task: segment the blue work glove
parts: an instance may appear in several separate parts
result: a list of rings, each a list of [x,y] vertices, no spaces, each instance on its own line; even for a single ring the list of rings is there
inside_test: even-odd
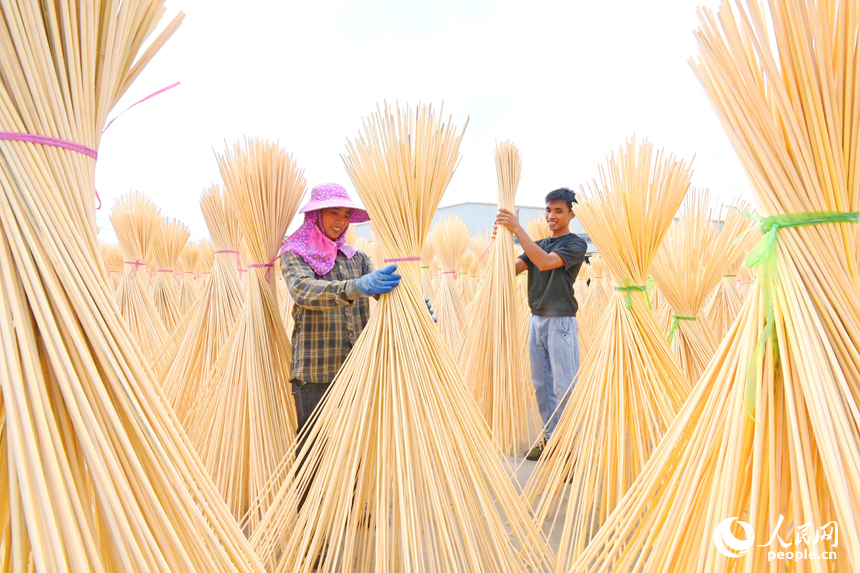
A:
[[[437,322],[437,318],[434,316],[434,312],[432,309],[431,304],[428,298],[426,297],[425,296],[425,301],[427,305],[428,310],[435,324]]]
[[[388,293],[400,283],[401,276],[393,273],[397,270],[397,265],[390,265],[382,269],[376,270],[356,280],[355,285],[356,290],[361,294],[365,296],[374,296]]]

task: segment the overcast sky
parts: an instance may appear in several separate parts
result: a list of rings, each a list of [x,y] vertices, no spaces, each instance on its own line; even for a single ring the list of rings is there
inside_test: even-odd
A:
[[[132,189],[144,192],[168,215],[186,221],[195,240],[209,235],[198,206],[202,189],[220,179],[213,153],[248,135],[275,140],[293,153],[306,174],[308,186],[330,181],[341,182],[357,198],[339,157],[365,117],[384,101],[443,103],[458,127],[470,118],[461,150],[463,158],[441,205],[470,201],[496,202],[496,186],[493,153],[495,140],[511,139],[523,152],[523,173],[516,203],[540,206],[545,193],[564,184],[577,190],[582,182],[597,176],[597,164],[633,134],[690,161],[695,154],[693,182],[726,201],[738,196],[751,197],[746,176],[687,61],[696,51],[692,31],[697,27],[696,0],[637,0],[536,2],[476,0],[409,1],[393,0],[290,2],[268,0],[169,0],[164,24],[180,9],[187,14],[183,24],[116,108],[117,113],[143,96],[179,80],[182,85],[134,108],[114,124],[101,140],[96,180],[104,205],[97,215],[103,241],[116,242],[108,217],[113,200]]]

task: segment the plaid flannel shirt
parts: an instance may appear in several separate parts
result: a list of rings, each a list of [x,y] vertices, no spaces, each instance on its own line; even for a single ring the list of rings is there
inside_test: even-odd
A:
[[[375,270],[367,254],[359,250],[350,260],[338,250],[334,266],[326,275],[318,276],[300,256],[289,252],[282,254],[280,265],[289,292],[295,301],[293,310],[294,326],[291,338],[293,358],[290,378],[306,383],[330,383],[342,365],[368,320],[370,309],[369,300],[358,293],[355,287],[355,280]]]

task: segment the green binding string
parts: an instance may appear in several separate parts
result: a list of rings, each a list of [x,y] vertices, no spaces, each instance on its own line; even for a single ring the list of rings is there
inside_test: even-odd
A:
[[[656,285],[655,280],[652,275],[649,274],[646,280],[646,298],[649,304],[650,309],[650,303],[653,293],[654,289]]]
[[[691,321],[696,321],[697,317],[680,316],[672,313],[672,325],[668,337],[668,343],[671,344],[673,340],[674,334],[678,326],[680,320]]]
[[[631,292],[635,291],[640,292],[647,294],[646,286],[642,286],[625,284],[624,286],[616,286],[615,289],[616,291],[625,292],[626,298],[625,305],[627,309],[630,309],[632,305],[632,301]],[[631,279],[624,279],[623,283],[629,283]],[[648,300],[648,305],[650,310],[650,300]]]
[[[738,276],[734,274],[725,274],[721,276],[725,278],[735,278]]]
[[[428,266],[421,266],[418,268],[423,269],[429,269],[432,267]]]
[[[778,343],[774,330],[774,296],[778,280],[778,273],[776,259],[776,245],[777,231],[782,228],[786,228],[848,222],[859,222],[860,212],[823,211],[779,214],[767,217],[746,212],[733,206],[726,206],[737,210],[746,218],[760,222],[760,229],[764,237],[750,252],[744,261],[749,269],[760,265],[761,269],[753,281],[759,277],[765,310],[765,325],[757,341],[746,375],[746,385],[744,397],[744,407],[750,417],[755,423],[760,425],[753,414],[758,401],[760,388],[756,382],[757,365],[764,359],[767,340],[771,340],[774,356],[774,369],[779,359]]]

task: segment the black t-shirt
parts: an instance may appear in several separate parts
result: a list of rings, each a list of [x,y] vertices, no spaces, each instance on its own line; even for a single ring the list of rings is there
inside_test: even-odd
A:
[[[533,315],[546,317],[561,316],[576,316],[578,305],[573,292],[573,285],[586,255],[587,245],[585,241],[575,234],[571,233],[561,237],[541,239],[535,243],[547,253],[557,253],[563,261],[563,266],[547,271],[540,271],[525,253],[519,257],[528,264],[528,302]]]

